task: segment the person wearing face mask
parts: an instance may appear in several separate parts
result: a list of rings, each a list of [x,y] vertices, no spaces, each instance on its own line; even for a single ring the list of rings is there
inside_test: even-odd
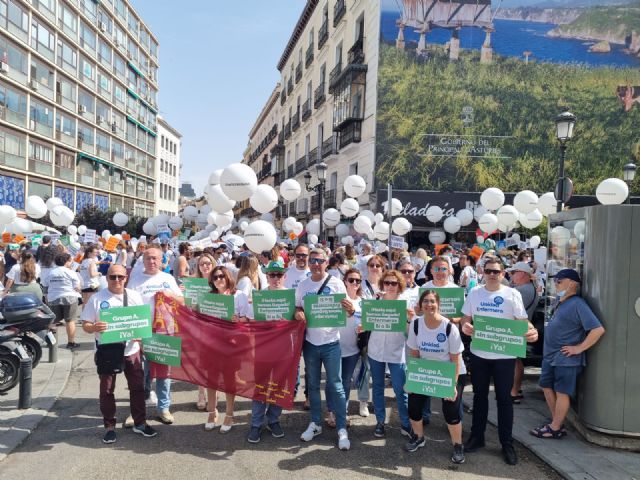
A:
[[[554,312],[545,329],[542,366],[539,384],[542,388],[552,418],[551,422],[534,429],[530,433],[539,438],[560,438],[566,434],[563,424],[570,406],[570,401],[575,392],[577,377],[586,364],[585,351],[597,343],[606,331],[587,303],[579,294],[581,281],[579,274],[574,269],[562,269],[554,277],[558,302]]]

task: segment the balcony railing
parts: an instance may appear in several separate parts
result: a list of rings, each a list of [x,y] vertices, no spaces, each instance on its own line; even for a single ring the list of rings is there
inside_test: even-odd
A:
[[[297,174],[307,169],[308,165],[308,158],[306,154],[305,155],[298,159],[295,163],[295,174]]]
[[[284,134],[285,139],[289,139],[291,136],[291,131],[292,133],[291,126],[291,120],[285,125]]]
[[[364,64],[364,51],[363,38],[361,35],[356,41],[353,45],[348,52],[348,64]]]
[[[334,15],[333,24],[334,28],[337,27],[337,26],[346,13],[346,4],[345,0],[337,0],[334,6]]]
[[[361,131],[362,119],[353,118],[349,121],[342,124],[339,132],[339,147],[343,148],[351,143],[359,143],[361,140]]]
[[[287,168],[287,178],[292,178],[294,175],[294,165],[289,165]]]
[[[300,114],[301,113],[297,112],[292,116],[291,123],[291,128],[294,133],[299,127],[300,125]]]
[[[277,172],[274,176],[274,186],[279,186],[286,178],[285,171],[284,170]]]
[[[55,167],[55,177],[60,180],[64,180],[66,181],[73,182],[75,178],[75,171],[72,169],[67,168],[57,165]]]
[[[293,90],[293,79],[291,78],[289,78],[287,85],[287,94],[291,94]]]
[[[328,19],[325,19],[323,22],[319,31],[318,40],[318,50],[320,50],[324,45],[327,42],[329,34],[328,33]]]
[[[336,206],[336,191],[334,188],[333,190],[329,190],[325,191],[324,198],[324,208],[335,208]]]
[[[283,89],[281,93],[280,98],[281,105],[285,105],[284,104],[286,101],[287,95],[285,89]]]
[[[324,102],[326,100],[325,87],[325,83],[323,82],[315,89],[314,96],[314,106],[316,109],[320,107]]]
[[[297,214],[296,213],[296,202],[294,201],[289,203],[289,216]]]
[[[302,120],[303,122],[307,120],[311,115],[312,111],[311,100],[311,98],[308,98],[304,103],[302,106]]]
[[[269,176],[271,173],[271,165],[269,164],[265,164],[258,173],[258,180],[262,180]]]
[[[301,80],[302,76],[302,64],[300,63],[296,66],[295,73],[295,80],[296,84]]]
[[[314,42],[310,43],[306,51],[305,62],[305,68],[309,68],[309,67],[312,63],[314,59]]]
[[[320,158],[320,154],[321,148],[317,147],[315,148],[309,152],[308,157],[308,167],[310,167],[314,165],[319,162]]]
[[[338,153],[335,140],[335,135],[331,135],[331,136],[322,142],[320,156],[322,159],[326,158],[331,155]]]
[[[278,135],[278,144],[283,144],[284,142],[285,137],[284,130],[281,130]]]
[[[339,76],[342,70],[342,63],[340,60],[331,71],[329,77],[329,84],[332,85]]]

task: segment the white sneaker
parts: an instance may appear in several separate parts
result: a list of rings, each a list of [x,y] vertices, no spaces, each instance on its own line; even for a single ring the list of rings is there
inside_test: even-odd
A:
[[[347,430],[343,428],[338,431],[338,446],[340,450],[345,450],[345,451],[350,449],[350,442],[348,438]]]
[[[302,433],[300,438],[301,440],[306,442],[310,441],[316,436],[321,434],[322,432],[322,427],[317,425],[313,422],[311,422],[306,430]]]
[[[368,407],[368,403],[365,401],[360,401],[359,414],[362,417],[368,417],[370,413]]]
[[[157,405],[158,400],[155,391],[151,391],[149,397],[145,402],[147,407],[152,407],[157,406]]]

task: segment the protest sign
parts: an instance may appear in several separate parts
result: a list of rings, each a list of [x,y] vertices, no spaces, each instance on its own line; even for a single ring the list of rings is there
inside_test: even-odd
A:
[[[154,333],[151,337],[142,339],[143,350],[145,355],[148,360],[165,365],[176,366],[180,366],[181,362],[181,338]]]
[[[362,329],[370,331],[395,332],[405,332],[407,325],[407,302],[404,300],[384,300],[364,299],[362,302]]]
[[[342,299],[346,298],[346,294],[334,294],[332,295],[306,295],[304,298],[304,309],[308,328],[333,327],[346,327],[346,312],[340,303]]]
[[[220,318],[226,320],[232,320],[235,308],[234,295],[228,295],[208,293],[205,293],[200,295],[197,301],[199,312],[208,315]]]
[[[425,290],[435,290],[440,298],[440,313],[449,318],[454,318],[463,317],[462,308],[465,298],[465,289],[461,287],[434,287],[428,288],[421,287],[419,290],[420,297]]]
[[[522,358],[526,358],[526,341],[524,337],[528,329],[528,322],[523,320],[514,320],[484,316],[474,315],[473,320],[474,332],[472,342],[472,347],[477,350],[493,353],[508,355]]]
[[[141,305],[143,306],[115,307],[100,310],[100,321],[108,323],[107,331],[100,333],[100,344],[114,343],[141,338],[151,337],[152,329],[151,309],[150,305]]]
[[[211,289],[207,278],[189,277],[181,278],[181,281],[185,288],[184,295],[185,305],[193,307],[197,305],[199,296],[203,294],[210,293]]]
[[[405,386],[405,390],[409,392],[424,395],[441,398],[452,398],[455,394],[456,378],[456,365],[452,362],[444,362],[412,357],[407,358],[407,378]]]
[[[279,319],[293,320],[295,312],[295,289],[285,289],[283,290],[254,290],[252,296],[254,319],[259,321],[268,320],[281,320]]]

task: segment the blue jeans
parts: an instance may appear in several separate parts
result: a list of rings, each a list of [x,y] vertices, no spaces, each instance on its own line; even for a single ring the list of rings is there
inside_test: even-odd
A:
[[[384,390],[385,388],[385,365],[388,366],[391,376],[392,387],[396,397],[398,412],[402,426],[408,429],[410,426],[408,411],[408,396],[404,389],[406,379],[405,364],[379,362],[369,357],[372,381],[372,393],[375,415],[378,423],[384,423],[386,419]]]
[[[170,391],[171,383],[171,378],[156,378],[156,393],[158,401],[157,408],[158,413],[169,409],[171,405]],[[152,379],[150,373],[149,361],[145,359],[143,364],[144,368],[144,381],[145,399],[148,399],[151,391],[151,387]]]
[[[360,354],[356,353],[355,355],[341,358],[341,374],[343,389],[345,393],[345,400],[346,410],[348,410],[348,405],[352,382],[353,373]],[[332,412],[334,411],[332,398],[329,394],[328,382],[325,387],[325,395],[328,411]]]
[[[253,400],[252,403],[252,408],[251,427],[262,427],[266,415],[268,426],[278,422],[283,408],[274,404]]]
[[[321,425],[321,397],[320,390],[322,365],[324,365],[326,376],[326,382],[329,394],[335,407],[336,425],[338,429],[346,428],[346,400],[341,375],[341,352],[339,342],[317,346],[305,341],[303,347],[303,353],[305,364],[305,376],[308,383],[308,389],[310,404],[311,420],[317,425]]]
[[[360,355],[360,360],[356,367],[358,371],[356,378],[356,382],[358,386],[357,391],[357,397],[359,401],[364,402],[368,402],[370,398],[369,386],[370,380],[370,369],[368,361],[368,357],[366,353]]]

